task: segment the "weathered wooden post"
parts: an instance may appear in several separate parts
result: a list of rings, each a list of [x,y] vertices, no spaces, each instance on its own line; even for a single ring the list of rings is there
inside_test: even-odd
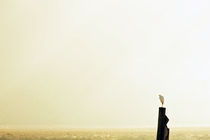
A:
[[[158,123],[157,135],[156,140],[169,140],[169,127],[168,129],[167,124],[169,120],[167,116],[165,114],[166,110],[167,109],[163,107],[159,107],[159,110]]]

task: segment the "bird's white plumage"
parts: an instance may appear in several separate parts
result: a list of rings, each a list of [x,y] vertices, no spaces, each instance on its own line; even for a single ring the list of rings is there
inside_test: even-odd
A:
[[[162,107],[164,103],[164,97],[163,96],[159,94],[159,98],[161,103],[162,103]]]

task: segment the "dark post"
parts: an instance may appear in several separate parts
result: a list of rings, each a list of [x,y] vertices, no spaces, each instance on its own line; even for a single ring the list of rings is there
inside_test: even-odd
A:
[[[167,116],[165,115],[166,109],[167,108],[161,107],[160,106],[159,110],[158,125],[157,136],[156,140],[169,140],[169,127],[168,129],[167,124],[169,120]]]

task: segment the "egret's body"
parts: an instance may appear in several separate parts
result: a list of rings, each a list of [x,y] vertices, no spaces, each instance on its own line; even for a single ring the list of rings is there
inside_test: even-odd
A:
[[[159,95],[160,102],[162,103],[162,107],[163,107],[164,101],[164,97],[161,95]]]

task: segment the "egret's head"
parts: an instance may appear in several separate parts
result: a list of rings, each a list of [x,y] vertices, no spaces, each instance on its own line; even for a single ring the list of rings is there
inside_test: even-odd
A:
[[[159,97],[163,97],[163,95],[162,94],[158,94]]]

